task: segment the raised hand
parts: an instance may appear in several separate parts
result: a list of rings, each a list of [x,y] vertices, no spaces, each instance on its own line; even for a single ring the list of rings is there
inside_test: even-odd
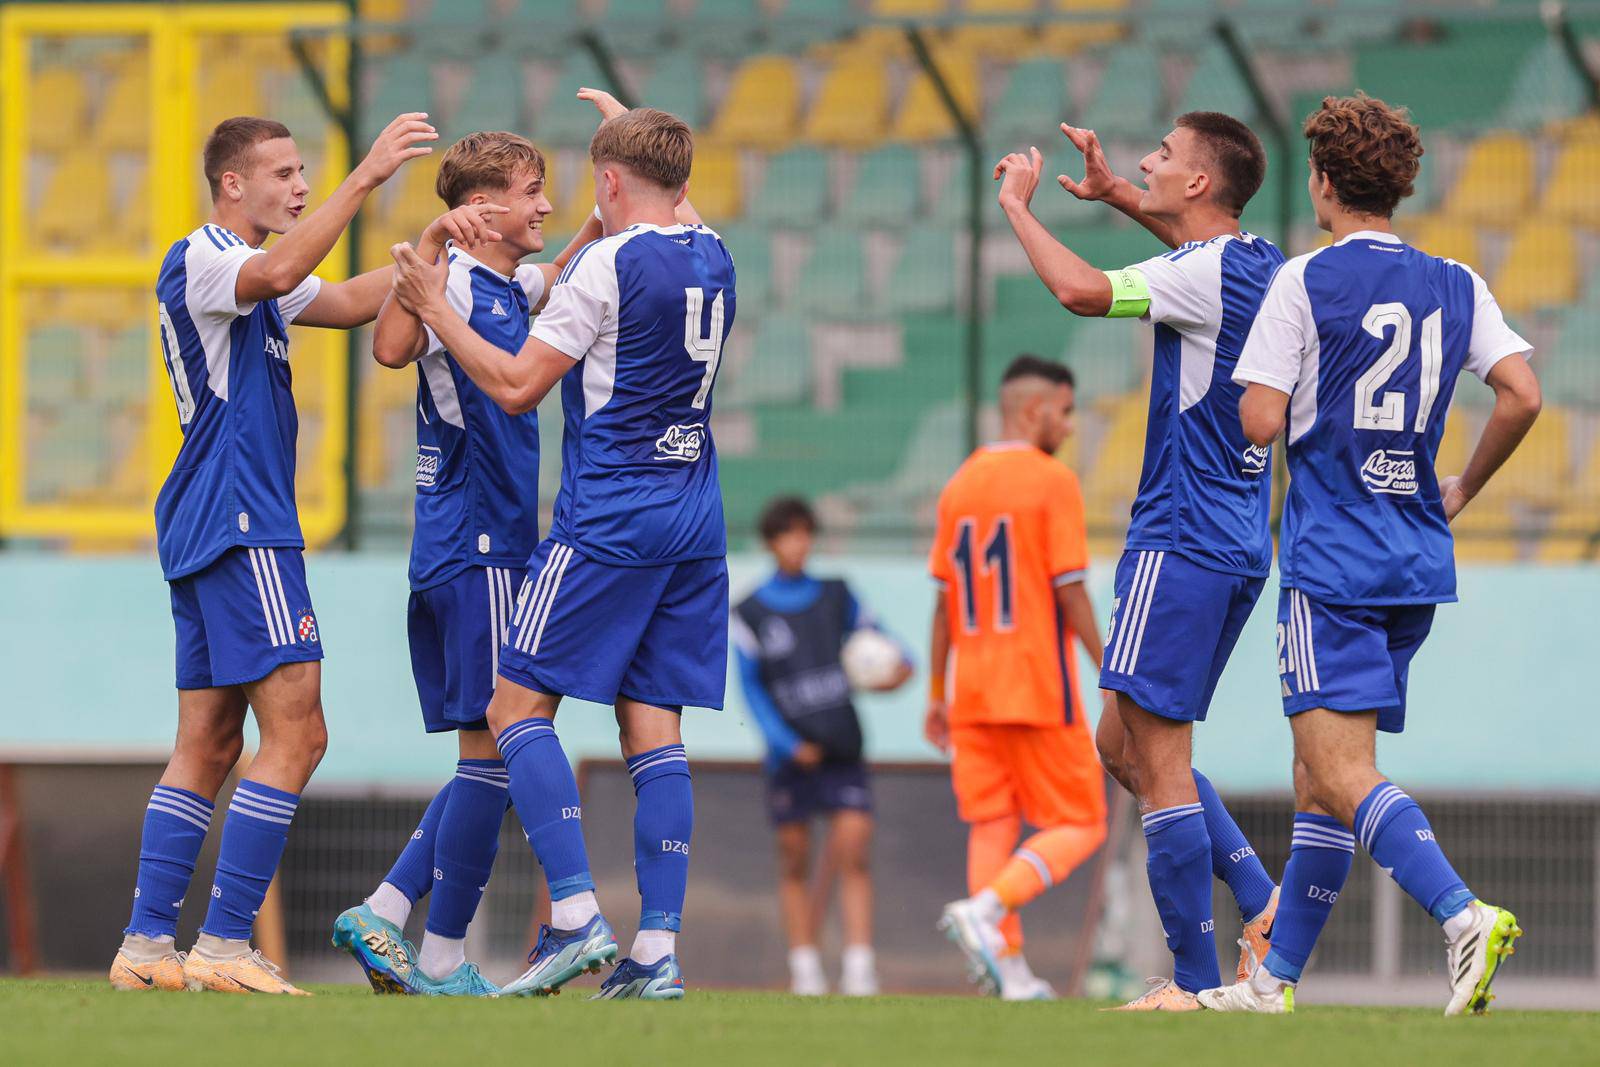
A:
[[[1028,155],[1017,153],[1009,154],[996,165],[993,178],[1002,183],[998,198],[1001,206],[1014,205],[1027,208],[1038,186],[1042,169],[1042,157],[1037,148],[1030,148]]]
[[[357,167],[355,173],[361,177],[367,186],[374,188],[388,180],[407,160],[432,153],[432,148],[423,142],[435,141],[439,136],[435,128],[426,121],[427,113],[414,112],[399,115],[378,135],[367,155]]]
[[[1081,181],[1076,181],[1066,175],[1059,175],[1056,180],[1065,190],[1081,200],[1098,201],[1106,199],[1116,188],[1119,179],[1111,169],[1094,131],[1075,127],[1062,123],[1060,128],[1072,144],[1084,156],[1085,176]]]
[[[577,94],[578,99],[587,101],[595,105],[601,114],[602,122],[626,113],[629,109],[621,104],[611,93],[598,89],[584,87],[579,90]]]
[[[437,263],[430,263],[423,259],[409,243],[403,242],[390,248],[396,264],[393,285],[396,297],[406,309],[421,317],[431,308],[443,303],[449,268],[448,261],[442,257]]]
[[[506,214],[510,209],[502,205],[484,203],[462,205],[436,218],[424,231],[422,240],[436,248],[442,247],[446,240],[453,240],[458,246],[471,250],[484,244],[501,240],[503,236],[492,227],[495,215]]]

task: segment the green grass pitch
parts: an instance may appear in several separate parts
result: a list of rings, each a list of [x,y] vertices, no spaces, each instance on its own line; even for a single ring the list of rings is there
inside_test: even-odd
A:
[[[680,1003],[588,1002],[586,988],[546,1000],[471,1001],[375,997],[363,986],[317,986],[315,999],[115,992],[100,981],[0,981],[0,1062],[8,1065],[275,1064],[292,1067],[326,1064],[513,1064],[546,1067],[562,1064],[733,1065],[737,1067],[1031,1063],[1141,1065],[1280,1064],[1284,1067],[1407,1065],[1593,1064],[1600,1060],[1600,1014],[1501,1012],[1483,1018],[1443,1019],[1433,1010],[1385,1010],[1308,1007],[1289,1017],[1110,1015],[1091,1002],[1005,1004],[977,998],[911,997],[802,999],[779,994],[694,991]]]

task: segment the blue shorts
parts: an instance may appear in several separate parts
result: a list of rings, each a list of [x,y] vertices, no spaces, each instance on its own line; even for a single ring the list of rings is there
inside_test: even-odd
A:
[[[258,548],[239,546],[228,549],[200,571],[169,582],[176,637],[176,687],[183,690],[231,686],[260,680],[284,663],[322,660],[323,649],[306,582],[302,549],[294,548]]]
[[[1436,604],[1370,606],[1322,604],[1295,589],[1285,588],[1280,594],[1277,631],[1278,661],[1284,710],[1288,716],[1317,707],[1346,712],[1377,712],[1377,729],[1397,734],[1403,730],[1409,665],[1430,631]]]
[[[572,547],[546,539],[534,553],[517,600],[512,633],[501,654],[499,675],[527,688],[610,705],[622,697],[664,707],[722,708],[727,671],[728,577],[725,558],[649,566],[622,566],[589,559]]]
[[[857,761],[848,763],[825,763],[809,771],[789,762],[768,773],[767,789],[769,816],[774,826],[810,820],[813,816],[847,810],[870,813],[874,807],[869,775],[864,763]]]
[[[1117,567],[1113,610],[1108,630],[1099,686],[1125,694],[1145,711],[1178,721],[1204,721],[1217,683],[1266,580],[1209,569],[1172,552],[1129,550],[1124,552]]]
[[[486,710],[497,680],[498,654],[509,630],[517,573],[508,568],[470,567],[439,585],[411,593],[408,610],[408,631],[411,660],[426,732],[487,729]]]

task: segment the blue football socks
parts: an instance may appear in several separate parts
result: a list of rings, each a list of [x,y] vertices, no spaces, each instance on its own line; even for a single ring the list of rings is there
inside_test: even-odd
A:
[[[1387,781],[1374,788],[1358,807],[1355,819],[1355,836],[1378,864],[1441,925],[1472,902],[1474,896],[1452,867],[1435,840],[1434,832],[1420,808],[1405,792]]]
[[[1297,982],[1351,870],[1355,836],[1332,816],[1297,812],[1294,818],[1292,844],[1271,936],[1271,947],[1263,963],[1268,972],[1282,981]]]
[[[1244,922],[1249,922],[1264,911],[1269,904],[1274,882],[1208,779],[1197,769],[1193,774],[1204,816],[1205,826],[1210,840],[1212,869],[1215,876],[1230,887]]]
[[[413,904],[429,893],[433,886],[434,857],[440,822],[454,785],[453,778],[432,799],[412,835],[390,870],[384,881],[402,892]]]
[[[582,833],[581,805],[575,778],[551,722],[541,718],[527,718],[507,727],[496,740],[508,772],[512,800],[529,841],[545,873],[552,903],[594,889]]]
[[[212,896],[201,933],[229,940],[249,940],[253,923],[279,864],[299,796],[248,780],[242,780],[234,792],[224,824]]]
[[[464,938],[490,876],[498,848],[499,833],[508,801],[508,774],[502,761],[493,759],[463,759],[458,762],[456,775],[449,787],[449,797],[439,822],[434,861],[435,881],[426,924],[427,932],[454,939]]]
[[[638,754],[626,761],[633,780],[637,800],[634,825],[636,878],[641,900],[640,930],[679,931],[686,890],[693,819],[692,778],[683,744],[672,744]]]
[[[1174,956],[1174,980],[1181,989],[1191,993],[1220,986],[1221,981],[1215,945],[1212,909],[1211,847],[1201,803],[1197,802],[1145,813],[1141,819],[1148,848],[1147,868],[1151,890],[1169,947]]]
[[[180,788],[156,785],[149,801],[144,821],[132,915],[125,933],[152,938],[175,937],[180,908],[189,886],[214,808],[213,802],[195,793]]]

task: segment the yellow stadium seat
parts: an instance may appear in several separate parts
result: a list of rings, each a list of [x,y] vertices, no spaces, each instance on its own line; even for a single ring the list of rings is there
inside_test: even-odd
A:
[[[737,217],[741,212],[742,196],[738,155],[734,149],[718,146],[697,146],[694,155],[688,195],[701,217],[713,223],[725,222]]]
[[[1574,471],[1570,452],[1571,430],[1566,410],[1546,405],[1528,435],[1506,463],[1492,478],[1468,511],[1481,504],[1502,505],[1513,501],[1540,508],[1555,508],[1570,495]]]
[[[1600,191],[1596,190],[1595,176],[1600,173],[1600,140],[1580,140],[1569,144],[1558,161],[1540,202],[1541,213],[1592,228],[1600,228]]]
[[[1037,6],[1035,0],[960,0],[959,6],[965,13],[987,15],[1014,15],[1025,16],[1033,14]],[[1102,7],[1109,7],[1111,4],[1103,4]]]
[[[1038,38],[1034,51],[1040,54],[1055,55],[1070,55],[1086,47],[1121,39],[1125,35],[1126,27],[1122,22],[1072,21],[1047,24]],[[1127,0],[1055,0],[1049,7],[1064,14],[1086,14],[1091,12],[1116,11],[1128,7]]]
[[[1577,298],[1579,275],[1578,250],[1572,230],[1562,223],[1536,219],[1524,223],[1516,230],[1510,248],[1495,277],[1491,288],[1505,312],[1516,313],[1570,303]]]
[[[795,65],[787,56],[768,56],[752,58],[741,66],[724,96],[722,109],[713,125],[713,136],[723,142],[775,149],[787,144],[793,137],[799,113],[801,89]]]
[[[40,71],[29,80],[29,108],[28,126],[30,147],[51,150],[67,150],[80,140],[87,123],[88,97],[84,76],[74,69],[52,66]]]
[[[947,0],[872,0],[870,7],[872,14],[881,17],[902,17],[937,16],[945,14],[948,7]]]
[[[1467,462],[1476,431],[1468,427],[1473,421],[1465,411],[1455,410],[1448,415],[1440,446],[1435,459],[1435,468],[1441,477],[1459,474]]]
[[[147,63],[135,61],[127,64],[105,94],[95,126],[94,141],[105,150],[114,151],[143,152],[148,148],[150,133],[149,73]]]
[[[951,33],[949,41],[952,46],[986,56],[1008,61],[1031,50],[1038,35],[1038,27],[1031,22],[1037,8],[1035,0],[962,0],[959,6],[965,13],[988,16],[1014,16],[1017,24],[970,25],[957,27]]]
[[[1472,146],[1446,202],[1446,214],[1475,222],[1507,227],[1522,217],[1533,196],[1535,163],[1532,145],[1524,138],[1514,133],[1500,133],[1483,137]]]
[[[854,56],[838,60],[826,74],[804,127],[805,138],[826,145],[864,147],[882,139],[888,104],[888,80],[884,64],[876,59]]]
[[[1136,491],[1142,459],[1147,420],[1147,398],[1142,390],[1135,390],[1111,402],[1107,428],[1098,443],[1094,456],[1085,468],[1084,488],[1089,525],[1125,524],[1127,517],[1127,509]]]
[[[91,248],[111,223],[110,185],[106,179],[105,160],[96,147],[81,145],[60,158],[29,218],[35,241],[56,250]]]
[[[1470,222],[1436,216],[1424,216],[1402,221],[1399,228],[1402,237],[1415,247],[1429,254],[1457,261],[1477,269],[1481,261],[1476,229]]]
[[[912,61],[910,47],[903,28],[897,25],[866,26],[839,40],[818,43],[807,50],[807,58],[822,62],[839,63],[851,59],[871,59],[882,63],[897,57]]]
[[[552,245],[549,250],[553,254],[561,249],[554,242],[565,242],[583,226],[587,218],[595,209],[595,198],[593,169],[585,158],[579,162],[563,188],[558,187],[553,190],[558,197],[556,211],[545,220],[543,229]]]
[[[939,140],[953,136],[957,128],[949,114],[932,79],[924,72],[919,72],[909,86],[891,130],[891,136],[897,139],[911,141]],[[941,49],[934,52],[935,61],[963,112],[975,121],[981,121],[978,63],[971,53],[951,49]]]

